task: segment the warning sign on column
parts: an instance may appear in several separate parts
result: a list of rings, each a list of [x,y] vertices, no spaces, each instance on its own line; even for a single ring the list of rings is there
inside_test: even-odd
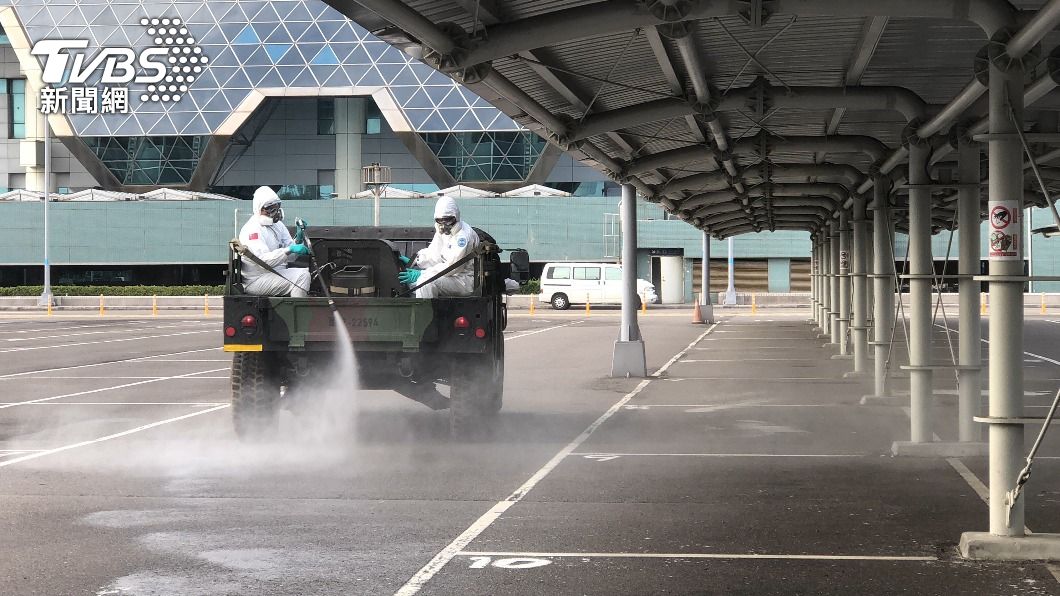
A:
[[[1021,253],[1019,211],[1018,201],[990,201],[988,211],[989,237],[988,259],[998,261],[1022,260]]]

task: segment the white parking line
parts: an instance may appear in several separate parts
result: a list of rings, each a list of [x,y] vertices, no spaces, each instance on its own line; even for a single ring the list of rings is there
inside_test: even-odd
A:
[[[46,349],[63,348],[124,342],[192,335],[208,333],[219,333],[215,330],[202,330],[200,331],[192,331],[168,334],[114,339],[88,342],[72,343],[44,346],[32,346],[4,349],[0,349],[0,353],[20,352]]]
[[[505,337],[505,340],[512,340],[549,331],[581,323],[584,320],[578,320],[572,322],[545,328]]]
[[[36,406],[146,406],[150,405],[171,406],[208,407],[223,405],[223,402],[45,402],[22,404],[15,402],[0,402],[0,404]]]
[[[654,408],[689,408],[693,409],[704,408],[717,408],[719,407],[728,409],[741,408],[756,408],[760,407],[769,408],[808,408],[831,407],[848,407],[854,404],[790,404],[768,403],[710,403],[706,404],[638,404],[625,406],[624,410],[628,411],[639,410],[646,410]]]
[[[751,453],[571,453],[572,456],[593,457],[688,457],[711,458],[864,458],[866,454],[773,454]]]
[[[131,429],[102,437],[29,454],[0,462],[0,467],[3,467],[62,452],[103,442],[126,436],[160,426],[228,408],[230,404],[224,404],[212,408],[144,425]]]
[[[63,371],[102,366],[135,362],[149,361],[154,358],[212,351],[219,351],[221,347],[211,347],[202,349],[188,350],[151,356],[133,358],[103,362],[42,369],[0,375],[0,379],[4,379],[32,375],[40,373]]]
[[[612,553],[590,552],[577,553],[567,552],[507,552],[463,551],[456,554],[463,556],[503,557],[510,558],[619,558],[642,559],[734,559],[812,560],[829,561],[894,561],[931,562],[938,561],[937,557],[925,556],[854,555],[802,554],[729,553],[626,553],[620,552]]]
[[[469,544],[491,525],[506,511],[521,500],[564,459],[573,452],[582,444],[604,423],[669,367],[674,362],[715,329],[719,325],[715,323],[650,377],[641,381],[634,389],[613,405],[569,444],[561,450],[536,472],[521,486],[505,499],[497,503],[427,563],[395,593],[395,596],[410,596],[415,594]]]
[[[227,370],[229,368],[221,368],[206,371],[202,371],[167,377],[163,377],[119,385],[54,396],[0,405],[0,409],[4,409],[13,407],[40,403],[60,399],[104,392],[168,380],[179,379],[192,376]]]
[[[140,333],[157,330],[179,328],[186,328],[189,326],[183,325],[160,325],[162,326],[151,327],[147,329],[143,328],[113,328],[105,330],[91,331],[80,333],[73,333],[54,335],[25,337],[11,338],[0,338],[0,342],[24,342],[51,339],[60,339],[93,335],[98,335],[122,333]],[[214,325],[209,326],[214,327]]]
[[[135,380],[158,379],[170,379],[175,377],[167,376],[52,376],[43,375],[39,376],[25,376],[17,378],[0,378],[0,381],[10,380],[29,379],[62,380],[78,379],[79,380]],[[231,377],[225,376],[212,376],[208,377],[181,377],[188,379],[228,379]]]

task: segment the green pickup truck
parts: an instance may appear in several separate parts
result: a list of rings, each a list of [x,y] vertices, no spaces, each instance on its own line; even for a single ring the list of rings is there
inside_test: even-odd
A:
[[[397,279],[404,266],[399,256],[413,257],[432,239],[434,228],[360,227],[308,227],[319,270],[313,279],[309,298],[253,296],[243,292],[241,270],[244,258],[233,243],[224,298],[224,351],[234,353],[231,375],[234,428],[241,440],[275,433],[277,413],[288,396],[297,394],[300,383],[307,386],[333,362],[337,347],[336,319],[321,285],[326,285],[354,345],[360,389],[390,389],[437,410],[448,409],[451,430],[455,437],[471,435],[501,410],[503,399],[504,357],[504,331],[507,321],[505,268],[500,259],[501,250],[486,232],[476,229],[481,241],[474,258],[475,290],[471,296],[417,299]],[[525,250],[510,251],[510,278],[524,282],[530,266]],[[435,382],[449,385],[448,399],[435,389]],[[357,399],[352,387],[349,399]]]

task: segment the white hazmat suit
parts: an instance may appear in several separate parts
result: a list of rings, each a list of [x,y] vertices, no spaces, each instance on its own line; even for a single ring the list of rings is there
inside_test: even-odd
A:
[[[298,257],[287,248],[294,244],[292,236],[282,221],[274,222],[272,218],[261,214],[262,208],[273,203],[279,203],[280,199],[274,191],[268,187],[262,186],[255,191],[253,199],[253,214],[240,231],[239,240],[253,254],[274,269],[276,273],[269,272],[249,259],[242,259],[242,274],[245,293],[253,295],[305,297],[311,281],[309,270],[305,268],[288,268],[287,264]]]
[[[472,227],[461,219],[458,206],[452,198],[443,196],[436,203],[434,218],[455,217],[457,222],[448,233],[443,233],[442,226],[436,223],[436,232],[428,247],[419,251],[416,263],[423,271],[419,279],[423,281],[428,280],[469,254],[478,246],[480,239]],[[474,290],[474,278],[475,264],[472,259],[441,278],[415,291],[417,298],[429,298],[449,296],[469,296]]]

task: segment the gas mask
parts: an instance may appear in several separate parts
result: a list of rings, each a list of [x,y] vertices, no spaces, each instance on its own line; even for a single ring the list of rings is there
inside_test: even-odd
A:
[[[280,202],[273,202],[262,207],[262,214],[258,217],[262,225],[271,225],[279,222],[283,220],[284,216],[283,210]]]
[[[435,218],[435,224],[436,230],[443,235],[450,235],[458,221],[456,217],[452,216],[445,216],[447,217]]]

